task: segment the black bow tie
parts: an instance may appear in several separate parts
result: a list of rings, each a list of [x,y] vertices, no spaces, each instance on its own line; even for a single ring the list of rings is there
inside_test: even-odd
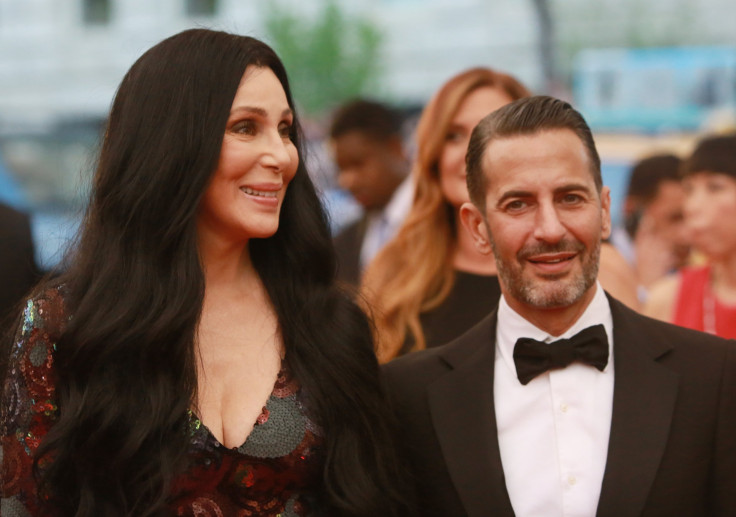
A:
[[[593,366],[602,372],[608,362],[609,349],[605,328],[601,323],[587,328],[568,339],[561,339],[548,344],[529,338],[519,338],[515,345],[513,355],[519,381],[525,385],[535,377],[549,370],[564,368],[573,362],[578,361]]]

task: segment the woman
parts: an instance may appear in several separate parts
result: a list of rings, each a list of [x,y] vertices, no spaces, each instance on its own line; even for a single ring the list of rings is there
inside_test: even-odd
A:
[[[60,280],[45,285],[27,305],[11,357],[1,419],[3,515],[147,516],[160,515],[397,515],[405,510],[378,382],[378,370],[366,317],[334,284],[334,258],[326,219],[304,166],[301,134],[284,67],[271,49],[256,39],[200,29],[182,32],[153,47],[134,64],[121,83],[111,111],[79,244]]]
[[[652,287],[644,311],[648,315],[683,326],[729,338],[736,338],[736,225],[736,135],[710,136],[700,141],[689,158],[682,164],[683,186],[685,191],[684,214],[688,237],[694,248],[707,262],[703,265],[683,268],[677,274],[664,278]]]
[[[366,270],[362,286],[366,306],[372,307],[375,320],[379,359],[384,362],[409,351],[442,345],[459,336],[488,314],[498,301],[501,293],[494,262],[478,251],[459,218],[459,207],[469,200],[465,178],[465,154],[472,129],[485,115],[514,100],[531,95],[528,89],[511,76],[485,68],[472,68],[450,79],[432,98],[423,112],[417,127],[417,155],[412,174],[416,185],[414,204],[396,237],[383,248]],[[600,281],[609,292],[629,305],[637,308],[635,274],[611,244],[604,243],[601,249]]]
[[[387,361],[405,352],[442,344],[462,333],[488,313],[498,300],[500,293],[494,262],[478,252],[458,216],[460,206],[469,200],[465,180],[465,154],[471,131],[484,115],[514,100],[530,95],[529,91],[514,77],[485,68],[473,68],[453,77],[436,93],[422,113],[416,135],[417,153],[413,173],[416,189],[414,202],[405,222],[394,239],[388,243],[367,268],[362,287],[367,304],[375,308],[374,315],[379,345],[379,360]]]

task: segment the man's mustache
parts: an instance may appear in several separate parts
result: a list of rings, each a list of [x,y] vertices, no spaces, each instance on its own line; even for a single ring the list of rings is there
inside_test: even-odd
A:
[[[578,241],[569,240],[565,240],[554,244],[544,243],[538,243],[526,246],[517,253],[517,258],[520,260],[525,260],[531,257],[543,254],[564,253],[570,252],[573,253],[578,253],[584,251],[585,248],[583,244]]]

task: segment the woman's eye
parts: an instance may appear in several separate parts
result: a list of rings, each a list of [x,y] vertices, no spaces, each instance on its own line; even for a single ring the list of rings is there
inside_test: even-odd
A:
[[[250,120],[246,120],[237,123],[233,126],[232,131],[237,134],[254,135],[256,132],[257,127],[255,122]]]
[[[447,133],[445,140],[448,142],[458,142],[462,141],[463,137],[463,136],[460,132],[456,131],[452,131]]]
[[[717,192],[725,188],[725,186],[723,182],[718,180],[711,180],[706,184],[707,186],[707,190],[710,192]]]
[[[291,124],[286,124],[286,123],[279,126],[279,134],[280,134],[282,138],[289,139],[292,137],[292,130],[293,128]]]

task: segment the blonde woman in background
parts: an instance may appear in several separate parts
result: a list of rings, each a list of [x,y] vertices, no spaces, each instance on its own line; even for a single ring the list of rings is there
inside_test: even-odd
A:
[[[363,299],[375,318],[379,361],[386,362],[407,352],[442,345],[459,336],[488,314],[500,299],[500,289],[494,263],[478,252],[458,217],[460,205],[469,201],[466,183],[465,156],[471,131],[485,115],[519,98],[530,96],[531,92],[514,77],[488,68],[473,68],[456,75],[444,84],[428,103],[419,120],[416,136],[416,157],[412,172],[416,188],[413,205],[403,225],[395,236],[367,267],[362,283]],[[601,248],[600,280],[606,289],[626,304],[637,308],[635,276],[618,252],[608,243]]]
[[[487,68],[473,68],[453,77],[436,93],[425,108],[418,123],[416,138],[416,158],[412,171],[416,187],[414,203],[403,226],[367,268],[362,287],[367,303],[373,310],[378,338],[379,360],[387,361],[403,353],[443,344],[461,334],[487,314],[498,301],[500,292],[494,263],[478,253],[457,216],[460,206],[469,200],[465,180],[465,153],[472,128],[487,114],[516,99],[529,96],[531,92],[513,77]]]

